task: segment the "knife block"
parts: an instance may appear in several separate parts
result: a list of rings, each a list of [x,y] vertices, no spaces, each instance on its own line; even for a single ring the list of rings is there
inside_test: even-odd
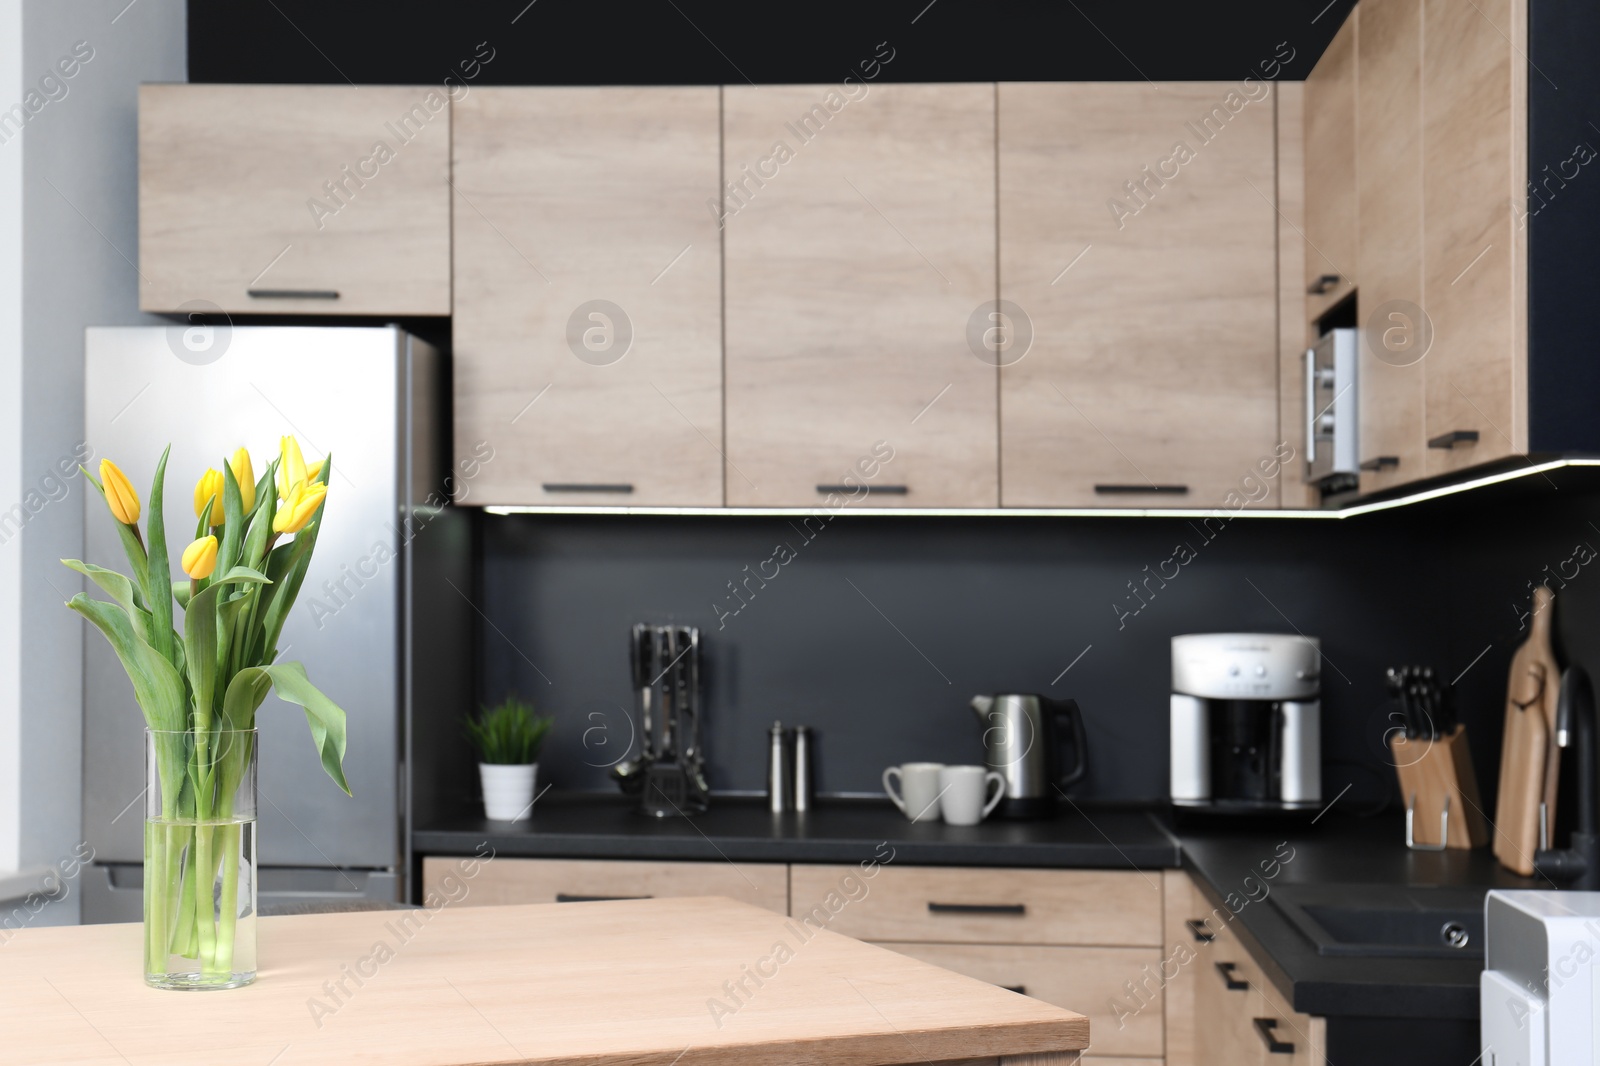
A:
[[[1482,808],[1464,725],[1457,725],[1450,733],[1435,740],[1412,738],[1397,734],[1390,739],[1390,747],[1398,773],[1403,803],[1414,811],[1413,840],[1418,847],[1469,849],[1484,845],[1489,839],[1487,820]],[[1441,815],[1449,799],[1448,839],[1440,840]]]

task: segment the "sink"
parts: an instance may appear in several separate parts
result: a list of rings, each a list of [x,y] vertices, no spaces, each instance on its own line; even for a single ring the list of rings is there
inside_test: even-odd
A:
[[[1482,958],[1484,953],[1484,899],[1487,889],[1447,887],[1406,887],[1377,885],[1333,884],[1325,885],[1283,885],[1273,890],[1270,900],[1324,956],[1412,957],[1425,958]]]

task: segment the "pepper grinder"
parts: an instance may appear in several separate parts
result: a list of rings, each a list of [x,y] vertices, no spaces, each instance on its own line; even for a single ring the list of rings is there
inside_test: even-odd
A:
[[[793,765],[794,793],[793,809],[798,813],[804,813],[812,809],[814,796],[813,772],[814,750],[813,730],[807,726],[797,726],[794,731]]]
[[[774,814],[786,813],[793,809],[794,777],[794,765],[791,749],[791,736],[779,721],[775,721],[769,730],[768,789],[769,811]]]

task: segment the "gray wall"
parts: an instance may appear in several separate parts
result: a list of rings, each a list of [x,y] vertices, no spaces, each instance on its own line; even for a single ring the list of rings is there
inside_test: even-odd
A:
[[[81,621],[61,604],[81,586],[56,560],[81,553],[84,489],[81,477],[61,483],[46,480],[63,460],[74,461],[82,441],[83,331],[87,325],[137,324],[157,320],[138,312],[136,89],[140,82],[185,80],[185,4],[177,0],[21,0],[20,80],[3,85],[0,107],[7,108],[51,76],[38,97],[47,101],[0,148],[10,165],[21,159],[20,449],[4,455],[15,480],[0,507],[23,501],[28,517],[2,550],[20,573],[20,601],[0,603],[16,626],[8,650],[18,658],[13,722],[22,759],[14,809],[0,799],[0,819],[16,826],[15,864],[23,869],[46,868],[68,859],[82,839],[78,798],[81,780]],[[93,54],[70,79],[61,77],[57,65],[81,41]],[[13,385],[15,354],[0,365]],[[0,703],[0,740],[6,740],[7,714]],[[77,906],[71,901],[51,909],[65,916]]]

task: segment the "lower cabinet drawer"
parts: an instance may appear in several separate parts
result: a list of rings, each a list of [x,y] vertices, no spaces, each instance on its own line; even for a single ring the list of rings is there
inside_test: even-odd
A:
[[[869,879],[856,866],[796,865],[791,868],[792,914],[800,919],[822,907],[818,922],[833,931],[864,940],[993,944],[1159,947],[1162,941],[1162,895],[1158,884],[1133,871],[1009,869],[881,865]]]
[[[475,876],[467,881],[458,870],[459,860],[453,857],[428,857],[423,859],[423,895],[435,890],[448,899],[465,893],[462,904],[483,905],[570,902],[601,899],[724,896],[786,914],[788,907],[787,867],[783,864],[733,864],[725,862],[666,862],[497,858],[479,861]],[[454,876],[458,886],[443,885],[444,878]]]
[[[1091,1044],[1086,1061],[1094,1061],[1094,1056],[1162,1056],[1163,1050],[1164,1014],[1158,949],[1006,946],[913,943],[883,945],[913,958],[1026,994],[1031,997],[1086,1015],[1090,1020]],[[1127,983],[1140,990],[1138,995],[1128,992]]]

